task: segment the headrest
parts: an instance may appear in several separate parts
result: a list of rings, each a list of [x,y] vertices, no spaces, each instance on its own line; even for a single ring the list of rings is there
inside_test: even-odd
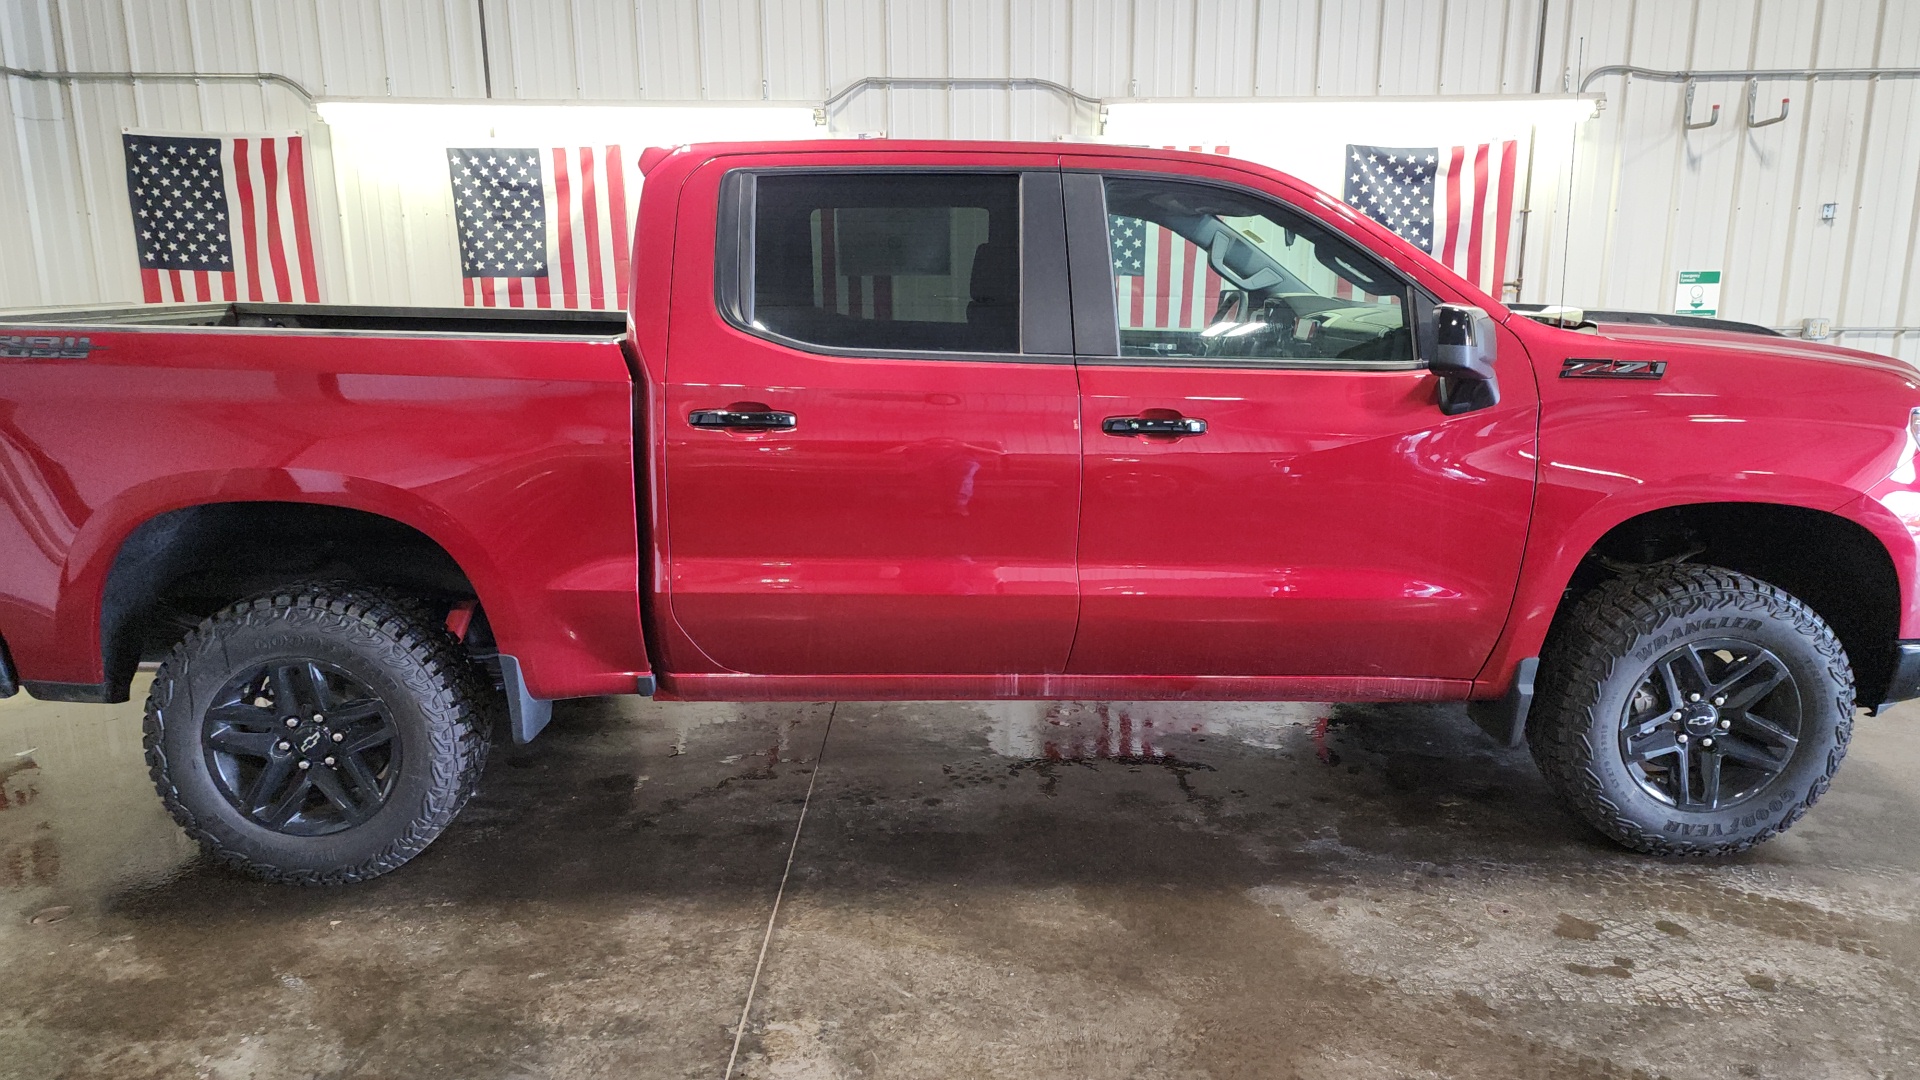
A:
[[[980,243],[975,249],[970,282],[970,297],[975,303],[1010,304],[1016,299],[1019,277],[1017,243],[989,242]]]

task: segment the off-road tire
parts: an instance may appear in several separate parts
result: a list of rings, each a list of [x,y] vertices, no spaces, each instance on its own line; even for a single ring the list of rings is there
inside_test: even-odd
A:
[[[1798,598],[1753,577],[1710,566],[1677,564],[1626,573],[1585,594],[1551,634],[1543,651],[1538,694],[1526,729],[1532,754],[1552,788],[1580,818],[1625,847],[1655,855],[1713,857],[1741,852],[1788,829],[1825,793],[1849,746],[1855,701],[1852,669],[1843,647],[1826,622]],[[1720,810],[1683,810],[1649,795],[1631,775],[1619,738],[1628,698],[1663,651],[1733,632],[1772,651],[1790,669],[1802,701],[1801,736],[1783,770],[1752,796]]]
[[[326,583],[295,586],[241,601],[206,619],[173,649],[155,676],[145,709],[144,745],[152,779],[169,814],[214,859],[258,878],[280,884],[327,885],[364,881],[400,867],[436,839],[473,794],[484,766],[498,698],[454,637],[428,617],[428,607],[378,589]],[[216,786],[201,742],[210,696],[248,665],[286,657],[311,657],[339,667],[377,691],[388,707],[403,751],[389,796],[367,820],[328,835],[292,837],[248,819]]]

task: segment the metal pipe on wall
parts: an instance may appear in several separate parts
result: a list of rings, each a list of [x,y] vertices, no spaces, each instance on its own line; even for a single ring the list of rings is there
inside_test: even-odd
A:
[[[36,70],[0,65],[0,75],[36,81],[97,82],[117,82],[164,81],[197,83],[210,81],[274,83],[285,87],[300,97],[311,110],[317,98],[306,86],[288,76],[272,72],[228,72],[206,73],[174,72],[89,71]]]
[[[1654,69],[1625,64],[1599,66],[1582,78],[1580,90],[1583,94],[1599,79],[1615,75],[1666,82],[1733,81],[1803,81],[1920,78],[1920,67],[1886,67],[1818,69],[1767,69],[1676,71]]]

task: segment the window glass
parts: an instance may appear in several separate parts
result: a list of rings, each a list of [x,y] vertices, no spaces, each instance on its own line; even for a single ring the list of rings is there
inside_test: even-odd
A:
[[[1289,360],[1413,361],[1415,356],[1407,319],[1408,288],[1344,238],[1282,207],[1236,192],[1177,181],[1111,178],[1105,183],[1121,355],[1229,363]]]
[[[1019,351],[1019,178],[971,174],[795,174],[759,176],[756,187],[751,321],[759,328],[805,343],[848,348],[1012,353]]]

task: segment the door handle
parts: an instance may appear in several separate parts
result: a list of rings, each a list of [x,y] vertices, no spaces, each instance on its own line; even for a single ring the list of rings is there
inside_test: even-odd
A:
[[[1207,430],[1207,422],[1200,418],[1144,416],[1109,417],[1103,420],[1101,428],[1104,433],[1116,436],[1133,436],[1152,435],[1182,437],[1204,434]]]
[[[704,429],[759,430],[793,429],[797,426],[795,413],[761,409],[746,410],[731,408],[693,410],[687,418],[692,427]]]

